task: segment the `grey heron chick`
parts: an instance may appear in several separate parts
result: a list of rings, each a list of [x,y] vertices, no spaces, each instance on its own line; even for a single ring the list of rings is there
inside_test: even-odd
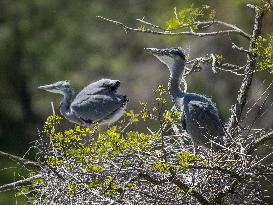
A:
[[[212,148],[216,151],[222,148],[224,144],[224,128],[222,123],[219,117],[218,111],[211,99],[203,95],[198,94],[194,93],[190,93],[182,91],[180,87],[180,79],[184,71],[185,63],[186,61],[184,53],[181,48],[168,48],[164,49],[150,48],[146,48],[145,51],[152,54],[168,67],[170,74],[168,85],[168,89],[175,106],[179,111],[183,112],[182,122],[182,126],[187,132],[190,136],[196,149],[196,146],[202,146],[208,148]]]
[[[128,102],[128,98],[124,95],[117,94],[117,90],[120,85],[120,80],[102,79],[90,84],[84,88],[78,93],[74,99],[73,98],[74,92],[70,85],[69,81],[59,81],[49,85],[39,86],[38,88],[54,93],[62,94],[64,97],[60,104],[60,113],[68,120],[73,123],[83,126],[88,127],[94,123],[98,123],[101,125],[105,124],[107,125],[112,123],[118,120],[123,114],[126,108]]]

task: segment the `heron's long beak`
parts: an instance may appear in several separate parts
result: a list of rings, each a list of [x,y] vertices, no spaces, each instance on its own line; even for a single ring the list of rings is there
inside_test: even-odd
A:
[[[148,53],[155,55],[161,56],[166,55],[168,55],[168,52],[167,54],[165,49],[150,48],[144,48],[144,50]]]
[[[55,90],[55,86],[53,85],[45,85],[43,86],[39,86],[38,88],[43,90],[51,92]]]

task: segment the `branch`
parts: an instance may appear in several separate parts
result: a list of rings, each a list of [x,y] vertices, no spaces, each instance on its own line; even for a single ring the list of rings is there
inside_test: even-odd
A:
[[[221,204],[222,199],[227,195],[230,194],[232,194],[235,190],[236,189],[239,182],[239,180],[234,180],[232,184],[227,188],[221,192],[217,194],[215,198],[211,201],[215,204]]]
[[[42,175],[40,174],[33,176],[26,179],[17,181],[9,184],[7,184],[0,186],[0,192],[8,191],[9,190],[22,187],[23,186],[27,185],[33,181],[34,180],[40,178],[42,178]]]
[[[237,72],[239,71],[243,71],[245,66],[240,66],[229,63],[224,63],[218,59],[215,58],[214,54],[210,54],[211,57],[199,57],[192,60],[186,62],[186,64],[190,64],[192,67],[191,69],[187,69],[190,71],[188,71],[183,75],[186,76],[187,76],[191,74],[192,72],[201,70],[201,63],[209,65],[211,65],[214,72],[216,72],[216,69],[223,70],[221,71],[231,72],[236,75],[241,75],[243,74]],[[212,59],[213,57],[214,59],[214,60]]]
[[[232,42],[232,48],[237,49],[237,50],[247,54],[250,54],[250,52],[244,48],[239,46]]]
[[[30,165],[35,167],[36,168],[40,168],[40,164],[37,162],[32,161],[27,159],[22,158],[18,156],[14,155],[1,151],[0,152],[0,156],[8,158],[11,160],[16,162],[20,164],[21,165]]]
[[[190,31],[177,32],[173,32],[169,30],[158,31],[149,29],[141,28],[136,28],[130,27],[121,22],[103,17],[101,16],[96,16],[96,17],[101,19],[112,23],[120,26],[127,32],[135,32],[148,33],[156,35],[166,35],[171,36],[188,35],[202,37],[209,36],[226,35],[224,34],[236,33],[241,35],[247,38],[248,39],[250,39],[249,35],[244,32],[241,31],[243,30],[233,29],[229,29],[216,31],[208,32],[196,32],[192,30]],[[156,25],[149,23],[150,27],[152,24],[154,28]],[[149,22],[145,22],[146,25]]]
[[[269,133],[262,137],[258,140],[252,145],[248,148],[246,153],[248,154],[252,154],[259,146],[263,145],[267,142],[271,140],[273,140],[273,131]]]
[[[174,184],[186,193],[188,193],[188,194],[193,196],[194,197],[203,205],[208,205],[210,204],[208,200],[202,195],[198,192],[194,190],[193,190],[187,185],[180,181],[179,179],[175,178],[171,181],[174,183]]]
[[[251,40],[251,35],[244,31],[238,27],[232,24],[227,23],[219,20],[213,20],[211,21],[207,21],[199,22],[201,21],[196,22],[198,26],[199,25],[210,25],[210,26],[214,24],[217,24],[225,26],[234,30],[239,31],[237,32],[241,34],[241,35],[249,40]]]
[[[252,5],[247,6],[255,10],[255,20],[253,28],[253,32],[251,38],[250,44],[248,49],[249,53],[247,61],[246,68],[244,72],[244,76],[241,87],[240,88],[236,104],[232,107],[231,112],[232,113],[229,122],[228,133],[231,133],[231,135],[236,134],[232,132],[239,123],[241,118],[242,112],[246,104],[246,100],[248,96],[248,94],[252,81],[254,71],[256,67],[257,58],[257,54],[255,54],[254,50],[256,46],[255,40],[261,35],[262,26],[262,22],[264,14],[264,12],[263,11],[258,9],[257,7]]]
[[[189,168],[194,169],[202,169],[215,171],[219,171],[223,173],[228,174],[233,177],[240,180],[243,180],[243,177],[242,177],[238,174],[235,172],[225,169],[224,169],[220,167],[214,167],[198,166],[189,166]]]
[[[144,173],[140,173],[139,172],[138,177],[144,179],[149,182],[155,185],[160,185],[167,182],[167,180],[157,180],[153,178],[149,175]]]
[[[178,187],[186,193],[187,193],[192,196],[196,198],[201,204],[205,205],[209,205],[209,204],[208,200],[203,197],[200,193],[196,191],[191,189],[188,185],[185,184],[175,177],[172,175],[175,173],[171,172],[172,174],[171,178],[170,176],[170,181],[172,182]],[[155,185],[160,185],[166,182],[168,182],[168,180],[159,180],[153,179],[150,175],[143,173],[139,173],[138,177],[142,178]]]

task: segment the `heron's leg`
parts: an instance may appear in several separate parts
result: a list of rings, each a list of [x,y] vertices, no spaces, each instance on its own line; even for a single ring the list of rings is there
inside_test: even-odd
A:
[[[197,151],[197,145],[192,139],[193,145],[193,155],[196,155]]]
[[[98,127],[98,131],[93,137],[92,145],[96,143],[99,138],[101,134],[101,133],[106,132],[106,131],[108,127],[107,125],[99,124]]]
[[[92,135],[88,133],[84,139],[83,140],[83,144],[86,146],[94,145],[97,140],[100,133],[100,125],[98,128],[98,135],[97,133],[93,134]],[[87,127],[91,130],[95,127],[93,126],[95,125],[91,124]]]
[[[88,132],[86,135],[86,136],[82,141],[82,142],[84,146],[90,145],[90,142],[91,136]],[[89,129],[91,130],[92,129],[92,125],[88,126]]]

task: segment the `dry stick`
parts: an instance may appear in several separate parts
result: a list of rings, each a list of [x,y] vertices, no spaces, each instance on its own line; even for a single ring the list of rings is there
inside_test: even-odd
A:
[[[257,54],[253,51],[256,47],[256,45],[255,41],[261,34],[263,15],[264,17],[264,11],[260,10],[252,5],[247,6],[255,10],[255,19],[252,36],[252,40],[250,42],[249,49],[249,53],[247,59],[247,65],[244,74],[245,74],[239,92],[236,103],[232,109],[232,114],[230,118],[229,123],[228,131],[229,133],[233,133],[234,128],[238,126],[242,113],[244,107],[245,107],[247,96],[248,98],[248,93],[252,82],[253,74],[256,66],[257,58]]]
[[[261,95],[255,102],[247,111],[244,117],[242,118],[245,119],[246,119],[248,114],[249,114],[251,110],[255,107],[262,98],[268,91],[271,87],[272,85],[272,83],[270,83],[270,84]]]
[[[190,164],[189,169],[196,169],[209,170],[223,172],[221,173],[227,174],[231,176],[240,180],[243,180],[243,177],[238,174],[237,173],[230,170],[219,167],[218,166],[214,167],[204,166],[199,166],[191,165]]]
[[[0,192],[6,191],[17,188],[30,184],[33,180],[40,178],[42,178],[42,175],[40,174],[33,176],[26,179],[17,181],[9,184],[7,184],[0,186]]]
[[[11,160],[16,162],[22,165],[30,165],[36,168],[40,168],[40,164],[37,162],[32,161],[27,159],[22,158],[18,156],[11,154],[1,151],[0,152],[0,156],[8,158]]]
[[[250,147],[248,148],[246,153],[249,154],[251,154],[260,146],[271,140],[273,140],[273,131],[269,133],[268,133],[258,140],[257,140],[255,144],[254,144]]]

